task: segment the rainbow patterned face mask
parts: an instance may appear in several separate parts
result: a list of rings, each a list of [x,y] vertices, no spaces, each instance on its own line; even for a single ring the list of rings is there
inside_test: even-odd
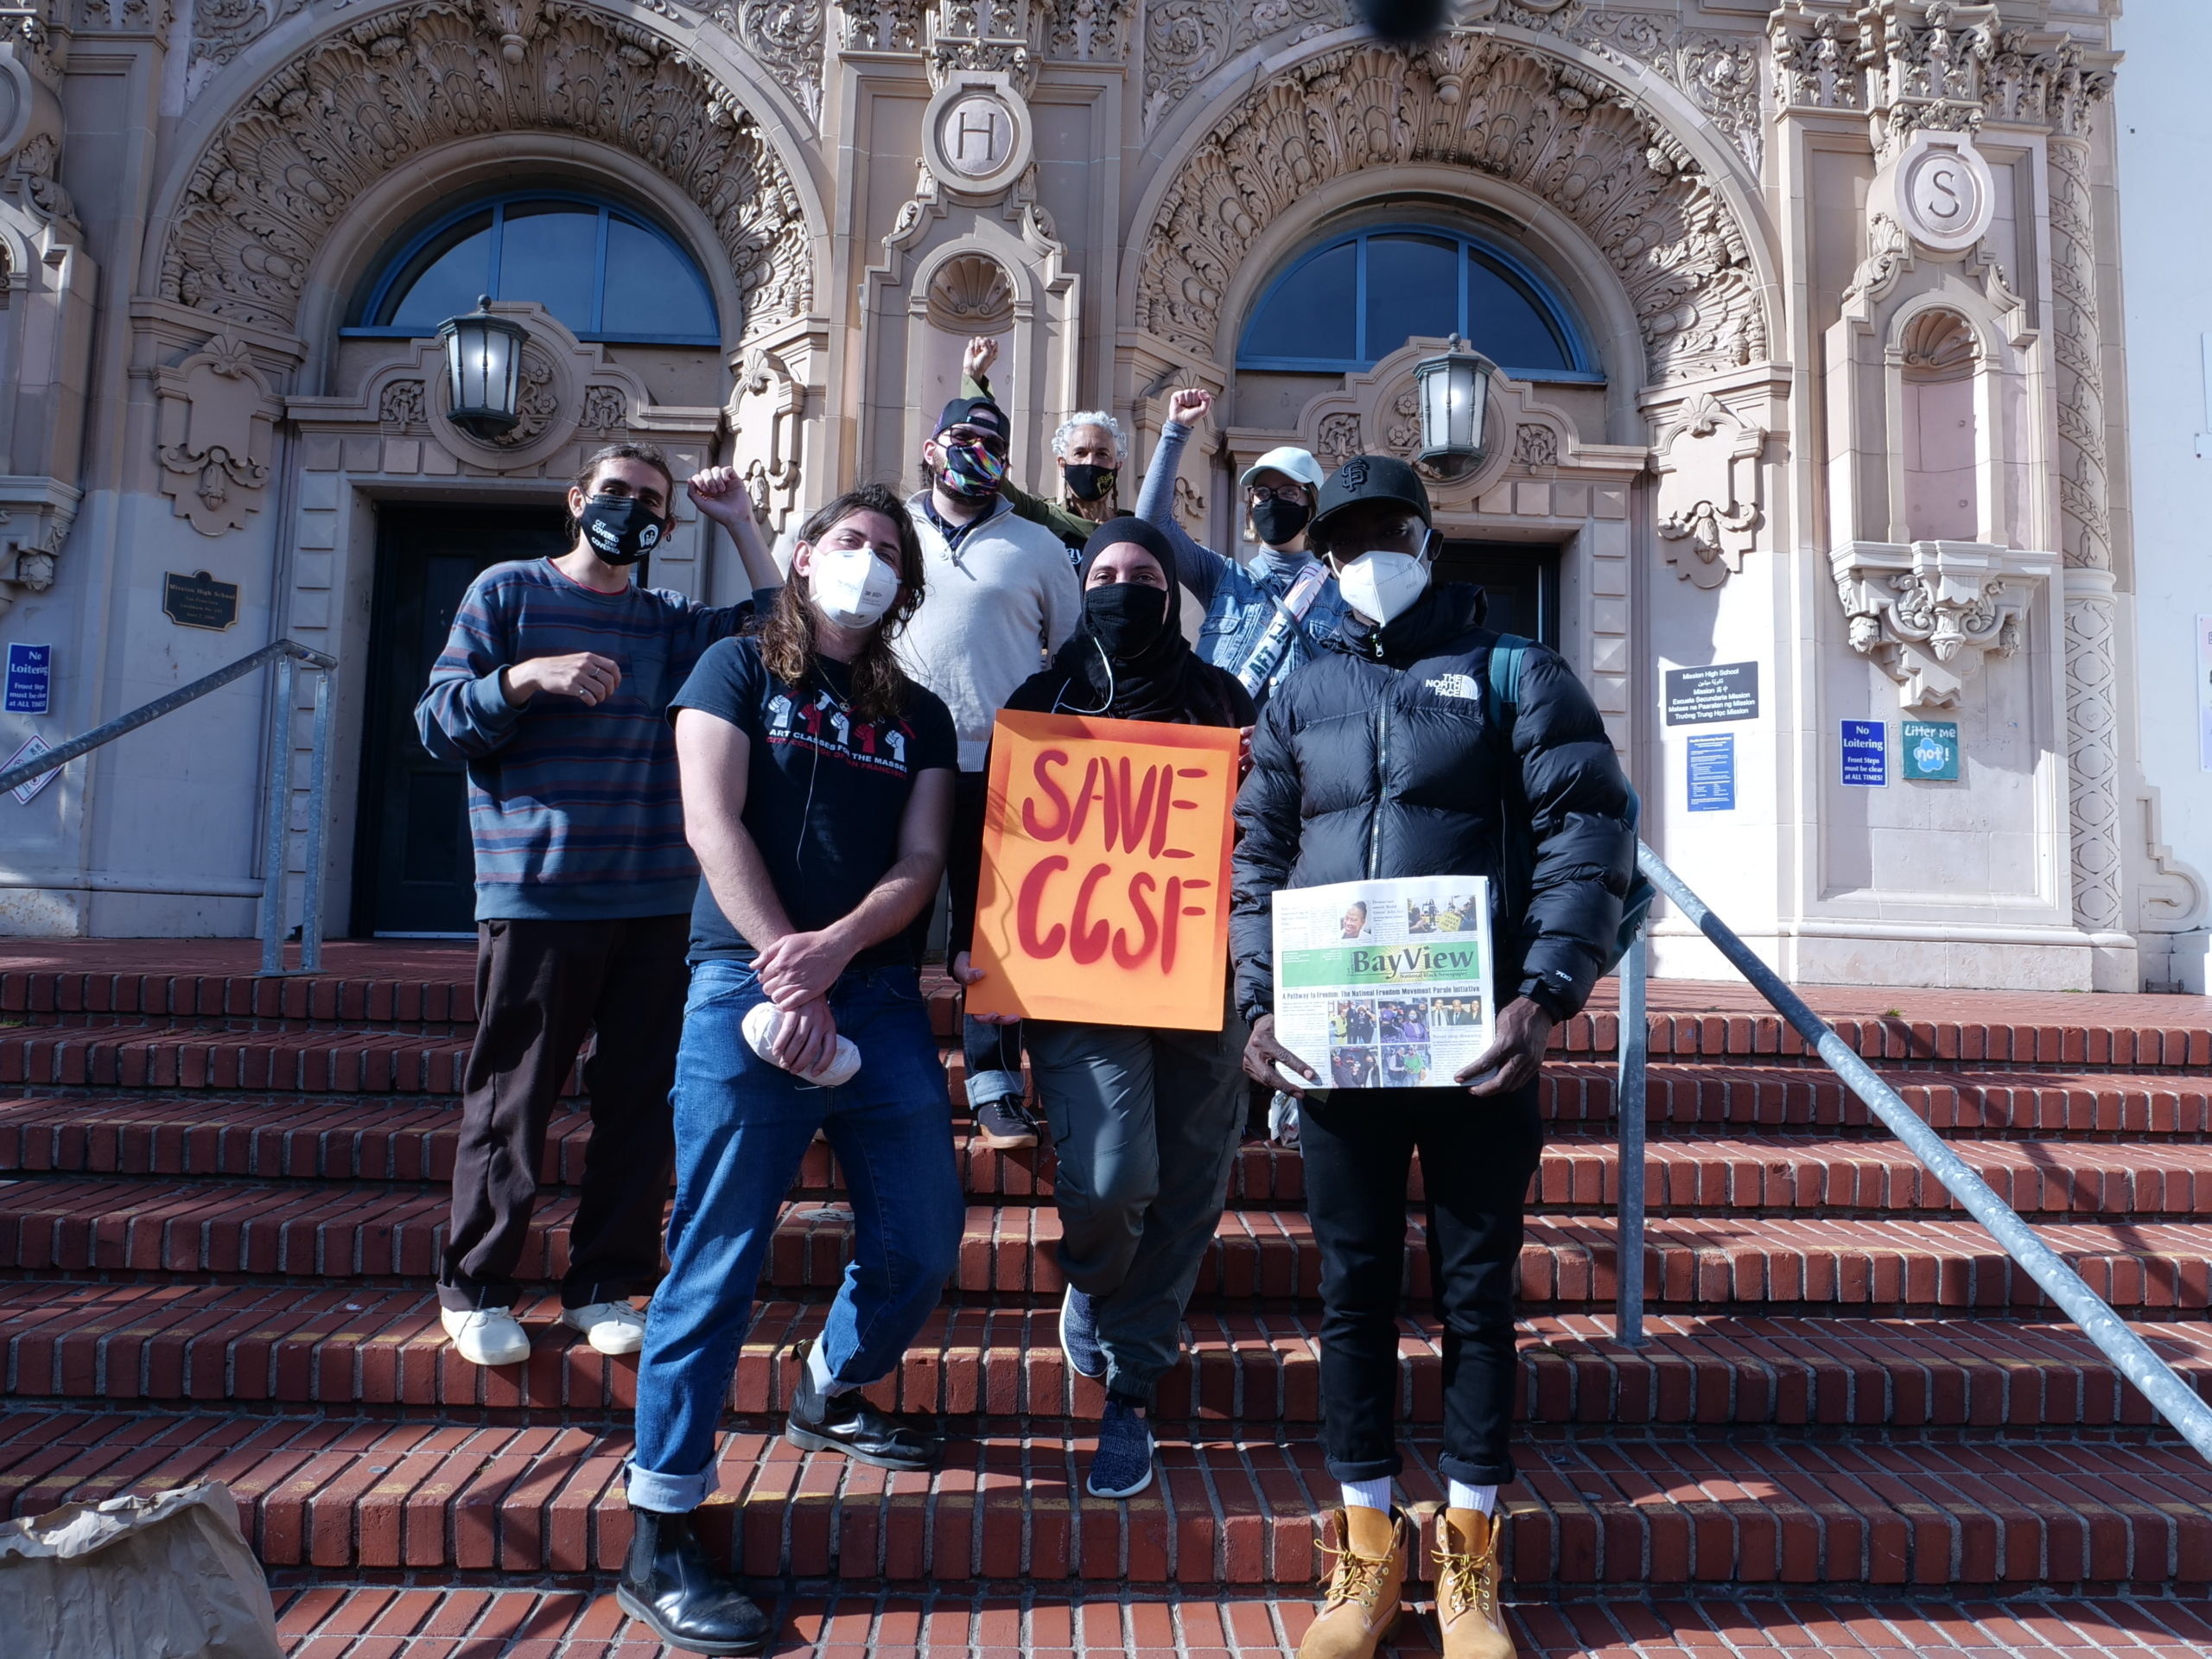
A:
[[[986,499],[999,493],[1007,474],[1007,463],[980,442],[955,442],[940,445],[943,464],[938,474],[939,485],[949,493],[966,499]]]

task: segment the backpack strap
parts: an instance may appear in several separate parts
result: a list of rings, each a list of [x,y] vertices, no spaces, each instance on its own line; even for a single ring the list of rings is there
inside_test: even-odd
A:
[[[1495,714],[1495,723],[1501,735],[1505,737],[1510,748],[1510,733],[1517,715],[1518,694],[1523,664],[1530,641],[1518,635],[1499,634],[1491,648],[1489,658],[1489,677]]]

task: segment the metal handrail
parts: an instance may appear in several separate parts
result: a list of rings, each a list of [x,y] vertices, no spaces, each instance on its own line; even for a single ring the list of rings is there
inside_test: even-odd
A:
[[[320,971],[324,803],[330,721],[330,671],[337,666],[336,658],[288,639],[268,645],[243,658],[0,773],[0,792],[51,772],[85,754],[274,663],[277,671],[276,696],[271,713],[271,774],[264,821],[264,870],[259,927],[263,945],[263,976]],[[283,893],[292,762],[290,721],[296,674],[301,666],[318,673],[310,764],[308,823],[300,966],[289,971],[283,966]]]
[[[2198,1453],[2212,1462],[2212,1408],[2084,1282],[1863,1058],[1802,1001],[1649,847],[1638,842],[1638,868],[1784,1018],[1821,1058],[1945,1186]],[[1645,941],[1640,938],[1622,960],[1619,1109],[1622,1158],[1618,1334],[1624,1345],[1641,1346],[1646,1051]]]

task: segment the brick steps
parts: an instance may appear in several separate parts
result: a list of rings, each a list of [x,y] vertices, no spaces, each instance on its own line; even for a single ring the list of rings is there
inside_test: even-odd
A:
[[[433,1277],[448,1200],[431,1188],[401,1193],[373,1187],[263,1187],[52,1179],[0,1186],[0,1268],[39,1274],[169,1273],[379,1280]],[[1646,1281],[1656,1303],[1713,1309],[1748,1306],[2033,1309],[2044,1294],[1973,1222],[1720,1217],[1654,1217],[1647,1230]],[[2212,1228],[2196,1224],[2069,1224],[2045,1225],[2044,1236],[2116,1309],[2195,1312],[2212,1305]],[[1227,1211],[1198,1279],[1197,1301],[1315,1299],[1320,1265],[1304,1214],[1286,1209]],[[1054,1208],[1027,1204],[969,1208],[951,1289],[964,1293],[1058,1297],[1065,1285],[1053,1255],[1060,1228]],[[1524,1305],[1609,1303],[1614,1295],[1614,1220],[1534,1216],[1519,1262]],[[829,1292],[840,1281],[852,1236],[849,1212],[836,1201],[802,1199],[787,1204],[762,1275],[770,1290]],[[564,1270],[574,1199],[563,1194],[541,1205],[518,1273],[524,1282],[552,1281]],[[1416,1226],[1407,1251],[1409,1294],[1429,1294],[1426,1242]]]
[[[382,1406],[437,1411],[594,1413],[627,1410],[634,1402],[634,1361],[607,1359],[556,1323],[550,1298],[524,1307],[537,1350],[526,1365],[484,1372],[457,1359],[442,1337],[434,1295],[412,1289],[301,1292],[290,1287],[31,1283],[0,1286],[0,1374],[12,1396],[185,1405],[224,1401],[339,1409]],[[1553,1314],[1522,1321],[1520,1414],[1524,1421],[1556,1423],[1808,1425],[1921,1427],[2149,1427],[2150,1408],[2072,1326],[1993,1320],[1882,1321],[1806,1318],[1652,1317],[1645,1349],[1619,1347],[1605,1317]],[[1101,1390],[1067,1372],[1058,1348],[1053,1308],[947,1308],[935,1317],[880,1399],[887,1408],[963,1415],[1095,1418]],[[1318,1421],[1317,1328],[1310,1315],[1192,1313],[1189,1361],[1164,1382],[1156,1409],[1162,1420]],[[728,1408],[760,1414],[785,1409],[794,1382],[791,1344],[820,1331],[822,1303],[766,1302],[742,1353]],[[1439,1329],[1427,1319],[1402,1324],[1400,1414],[1409,1423],[1441,1421],[1441,1357]],[[2212,1325],[2194,1322],[2139,1326],[2147,1339],[2212,1398]]]
[[[1546,1586],[1833,1584],[1940,1587],[2094,1583],[2151,1590],[2212,1580],[2212,1521],[2196,1454],[2133,1439],[2021,1441],[1954,1435],[1878,1441],[1615,1437],[1590,1441],[1541,1427],[1529,1433],[1521,1479],[1507,1495],[1509,1572],[1522,1593]],[[1125,1503],[1090,1500],[1079,1486],[1090,1439],[986,1421],[976,1435],[949,1440],[943,1467],[929,1475],[886,1474],[831,1454],[802,1454],[767,1433],[731,1432],[718,1456],[722,1493],[704,1527],[711,1544],[753,1576],[1306,1586],[1317,1576],[1314,1516],[1332,1491],[1313,1442],[1211,1434],[1197,1446],[1164,1436],[1154,1487]],[[627,1434],[582,1427],[41,1413],[0,1419],[0,1495],[8,1514],[39,1514],[67,1501],[216,1477],[230,1483],[260,1559],[269,1567],[601,1573],[618,1567],[630,1529],[619,1485]],[[1433,1442],[1414,1439],[1401,1483],[1411,1502],[1440,1499]]]
[[[260,980],[251,942],[108,940],[12,946],[0,973],[0,1014],[131,1013],[155,1017],[273,1017],[406,1023],[474,1019],[474,950],[470,944],[334,942],[326,946],[327,972],[313,979]],[[2212,1065],[2212,1008],[2202,999],[2142,995],[1961,993],[1810,986],[1800,991],[1862,1055],[1896,1062],[1954,1061],[1986,1065],[2202,1067]],[[1801,1039],[1741,982],[1656,981],[1651,988],[1650,1037],[1655,1055],[1714,1059],[1758,1055],[1802,1056]],[[1561,1052],[1610,1052],[1617,1032],[1612,982],[1599,985],[1588,1010],[1560,1028]],[[924,976],[939,1036],[953,1035],[957,996],[940,969]]]
[[[1786,1649],[1873,1659],[1905,1659],[1937,1653],[1975,1659],[2198,1659],[2212,1648],[2212,1628],[2201,1599],[2103,1593],[2082,1599],[2034,1593],[1974,1603],[1916,1598],[1911,1604],[1796,1593],[1656,1603],[1509,1596],[1508,1615],[1522,1659],[1589,1659],[1589,1656],[1770,1655]],[[817,1652],[845,1659],[912,1654],[921,1642],[932,1659],[1055,1659],[1142,1654],[1148,1659],[1281,1659],[1294,1653],[1313,1613],[1309,1601],[1250,1591],[1197,1595],[1137,1588],[1069,1592],[906,1586],[879,1590],[812,1583],[764,1602],[779,1626],[772,1652]],[[279,1627],[296,1659],[447,1659],[507,1651],[537,1659],[655,1659],[666,1650],[620,1611],[600,1579],[544,1587],[362,1586],[349,1575],[345,1581],[290,1586],[278,1592]],[[1403,1618],[1386,1652],[1433,1654],[1440,1645],[1426,1606]]]
[[[459,1121],[452,1106],[395,1103],[365,1122],[360,1106],[240,1099],[208,1103],[58,1096],[0,1105],[0,1170],[32,1173],[445,1183],[450,1179]],[[1909,1151],[1887,1139],[1713,1135],[1648,1143],[1648,1199],[1656,1211],[1955,1212],[1958,1205]],[[2022,1214],[2188,1218],[2212,1212],[2212,1144],[1967,1141],[1960,1152]],[[1610,1207],[1618,1201],[1618,1149],[1610,1137],[1565,1131],[1549,1141],[1530,1199],[1547,1207]],[[975,1198],[1049,1202],[1054,1167],[1050,1148],[997,1152],[958,1120],[952,1125],[967,1192]],[[1240,1147],[1229,1197],[1236,1206],[1303,1203],[1302,1160],[1296,1150],[1254,1141]],[[589,1134],[588,1118],[579,1111],[559,1114],[547,1143],[539,1177],[548,1187],[577,1183]],[[798,1190],[834,1196],[842,1185],[825,1141],[817,1140],[802,1164]],[[1410,1199],[1422,1193],[1417,1162],[1408,1183]]]
[[[465,1036],[434,1040],[393,1033],[276,1032],[245,1033],[217,1053],[204,1033],[156,1054],[151,1039],[88,1043],[78,1036],[15,1037],[20,1062],[35,1044],[49,1077],[0,1076],[22,1093],[0,1103],[0,1167],[9,1167],[43,1135],[48,1160],[25,1166],[68,1168],[86,1156],[113,1157],[118,1167],[171,1173],[158,1147],[189,1137],[192,1156],[226,1173],[263,1173],[270,1158],[284,1164],[348,1155],[367,1173],[404,1154],[417,1168],[453,1131]],[[1968,1072],[1924,1068],[1896,1070],[1887,1075],[1910,1108],[1943,1133],[1963,1136],[2212,1139],[2212,1079],[2203,1075],[2113,1072]],[[1650,1071],[1646,1109],[1655,1132],[1885,1131],[1830,1072],[1796,1064],[1726,1065],[1664,1063]],[[1616,1113],[1611,1062],[1555,1058],[1547,1065],[1541,1096],[1544,1115],[1560,1127],[1611,1123]],[[194,1092],[40,1095],[41,1089],[156,1089]],[[947,1053],[949,1102],[957,1098],[963,1071],[957,1051]],[[409,1154],[385,1151],[379,1142],[414,1136],[431,1148]],[[556,1122],[556,1133],[584,1131],[582,1116]],[[193,1080],[161,1085],[143,1080],[157,1073]],[[79,1136],[109,1153],[75,1152]]]

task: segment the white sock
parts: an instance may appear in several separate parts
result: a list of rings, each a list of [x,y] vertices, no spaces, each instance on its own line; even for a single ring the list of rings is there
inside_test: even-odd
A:
[[[1382,1511],[1387,1514],[1391,1509],[1392,1478],[1387,1477],[1371,1480],[1339,1483],[1344,1506],[1349,1508],[1357,1507]]]
[[[1448,1483],[1447,1503],[1449,1508],[1475,1510],[1486,1516],[1494,1516],[1498,1491],[1497,1484],[1478,1485],[1466,1484],[1452,1478]]]
[[[823,1344],[818,1340],[810,1347],[806,1363],[809,1375],[818,1392],[827,1398],[849,1390],[857,1385],[841,1382],[832,1377],[828,1368]]]

